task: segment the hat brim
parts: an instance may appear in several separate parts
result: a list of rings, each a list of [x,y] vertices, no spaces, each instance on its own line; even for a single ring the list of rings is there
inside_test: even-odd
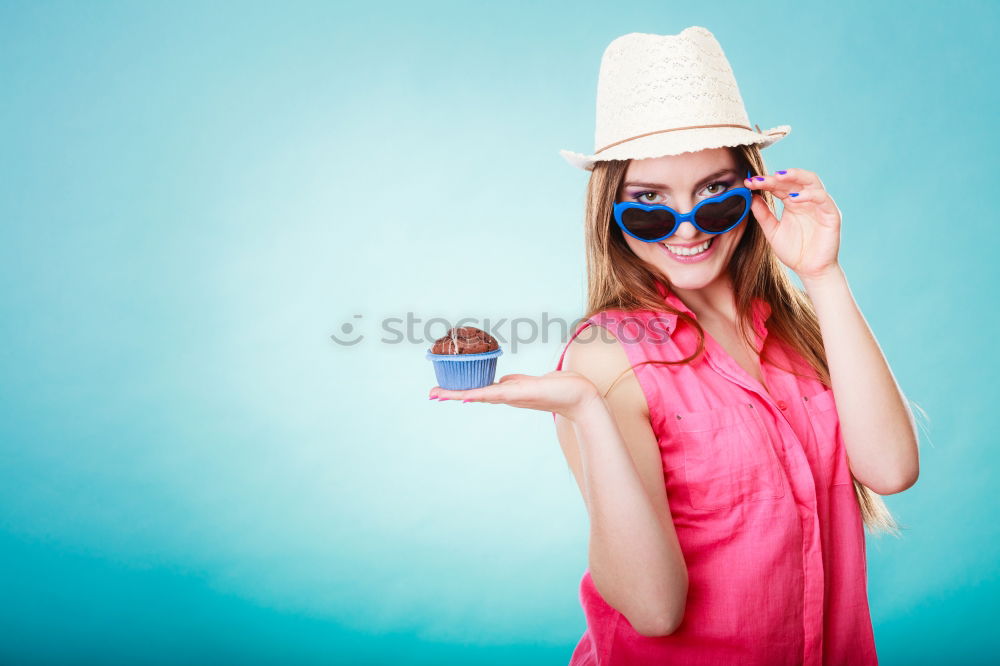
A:
[[[570,165],[583,170],[592,170],[595,163],[599,161],[654,158],[714,148],[757,144],[761,150],[778,142],[790,133],[791,129],[790,125],[780,125],[763,132],[758,132],[736,128],[703,128],[655,134],[629,141],[607,149],[599,155],[589,155],[560,149],[560,154]]]

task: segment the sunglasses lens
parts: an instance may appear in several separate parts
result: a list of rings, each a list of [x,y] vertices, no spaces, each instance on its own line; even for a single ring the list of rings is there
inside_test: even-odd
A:
[[[746,207],[746,201],[741,196],[731,196],[720,202],[708,203],[699,208],[695,217],[697,224],[708,233],[719,233],[732,227],[743,214]]]
[[[640,239],[651,241],[663,237],[673,229],[675,222],[675,216],[667,210],[657,210],[647,211],[636,208],[628,208],[622,212],[622,224],[633,234]]]

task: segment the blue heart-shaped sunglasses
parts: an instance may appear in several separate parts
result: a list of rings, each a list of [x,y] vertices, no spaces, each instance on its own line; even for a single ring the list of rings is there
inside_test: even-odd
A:
[[[614,218],[622,231],[639,240],[646,242],[656,242],[661,241],[673,235],[682,222],[689,221],[698,229],[704,233],[714,235],[724,233],[739,225],[746,217],[750,209],[752,193],[747,187],[736,187],[728,190],[718,196],[702,200],[687,213],[679,213],[667,205],[643,204],[635,202],[619,202],[614,204]],[[747,178],[751,178],[751,173],[748,169]]]

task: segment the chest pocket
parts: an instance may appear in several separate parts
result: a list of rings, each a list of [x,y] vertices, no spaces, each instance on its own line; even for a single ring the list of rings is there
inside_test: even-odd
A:
[[[819,465],[825,478],[830,480],[830,485],[852,484],[846,452],[841,435],[839,418],[832,389],[827,389],[817,394],[803,398],[815,438]]]
[[[750,501],[781,498],[785,493],[780,464],[770,442],[770,437],[756,408],[746,402],[703,411],[674,413],[672,420],[682,446],[686,483],[692,508],[704,510],[719,510]]]

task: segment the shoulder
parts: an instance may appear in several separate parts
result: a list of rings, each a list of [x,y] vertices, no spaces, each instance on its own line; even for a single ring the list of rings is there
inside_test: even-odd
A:
[[[603,312],[588,319],[590,325],[580,331],[567,347],[563,369],[579,373],[589,378],[603,395],[623,373],[634,374],[631,370],[631,363],[624,346],[613,333],[614,327],[609,325],[609,318]],[[628,380],[622,378],[620,385]]]

